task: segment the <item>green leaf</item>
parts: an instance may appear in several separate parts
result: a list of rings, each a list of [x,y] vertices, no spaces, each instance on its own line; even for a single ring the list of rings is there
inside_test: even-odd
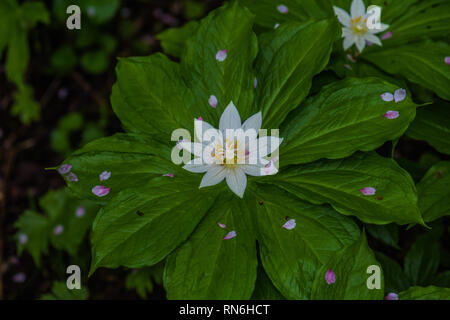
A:
[[[365,53],[362,58],[370,61],[388,73],[404,76],[410,81],[421,85],[433,91],[443,99],[450,100],[450,92],[448,89],[450,86],[450,69],[446,64],[444,60],[450,50],[450,45],[443,42],[424,42],[422,43],[409,44],[391,48],[383,48]]]
[[[438,163],[428,170],[428,171],[422,179],[417,185],[417,189],[419,198],[419,207],[426,222],[435,220],[446,215],[450,215],[450,202],[448,201],[450,194],[450,161],[443,161]]]
[[[316,204],[329,203],[337,211],[345,215],[354,215],[363,222],[378,224],[386,224],[394,222],[400,224],[417,223],[424,224],[417,205],[417,196],[414,183],[408,173],[402,169],[391,159],[381,157],[374,152],[368,153],[357,153],[350,157],[340,160],[320,160],[312,163],[290,167],[283,169],[276,175],[271,177],[270,182],[278,185],[300,198]],[[375,195],[365,197],[360,190],[367,187],[373,187],[376,191]]]
[[[40,105],[34,98],[34,93],[32,87],[25,84],[23,84],[19,87],[18,91],[14,92],[14,104],[11,110],[11,114],[20,117],[22,123],[27,124],[31,123],[31,122],[40,118]]]
[[[409,10],[402,15],[398,15],[396,20],[394,20],[388,31],[393,31],[393,37],[382,43],[388,45],[392,44],[396,46],[409,41],[414,41],[431,37],[438,38],[443,38],[450,34],[450,31],[448,27],[450,24],[450,3],[446,0],[430,0],[426,1],[421,1],[417,4],[407,9]]]
[[[382,8],[381,19],[383,23],[391,24],[399,19],[399,17],[404,17],[405,13],[410,12],[411,5],[413,5],[420,0],[370,0],[370,5],[377,5]],[[347,9],[350,9],[350,2],[346,2],[348,3]],[[367,7],[369,3],[366,2]],[[336,0],[332,2],[337,2]]]
[[[364,234],[362,234],[359,240],[354,244],[343,249],[337,254],[332,257],[316,274],[312,290],[312,299],[325,300],[378,300],[383,299],[384,293],[384,278],[382,274],[381,267],[375,258],[374,254],[368,245]],[[380,288],[369,289],[367,284],[371,283],[369,277],[375,276],[367,271],[369,266],[378,266],[380,271]],[[330,268],[336,274],[336,282],[332,284],[328,284],[325,279],[325,275]]]
[[[29,60],[29,49],[28,45],[27,34],[25,30],[17,29],[11,36],[9,42],[6,61],[5,65],[7,77],[11,81],[19,87],[19,89],[25,86],[24,79],[24,74],[27,68]]]
[[[31,254],[37,267],[40,267],[41,263],[41,255],[48,250],[49,234],[49,228],[47,219],[43,216],[31,210],[26,210],[19,218],[15,224],[15,226],[18,230],[16,237],[19,256],[25,249]],[[25,244],[20,243],[19,238],[21,235],[25,235],[27,239]]]
[[[198,184],[191,181],[186,182],[179,178],[162,177],[153,179],[147,186],[137,185],[133,188],[124,189],[112,198],[106,206],[102,208],[94,222],[91,239],[92,245],[92,261],[90,275],[99,267],[115,268],[119,266],[134,268],[153,265],[165,258],[169,253],[188,237],[211,206],[216,196],[215,188],[211,188],[198,190]]]
[[[310,299],[311,289],[316,271],[332,257],[339,250],[357,240],[359,235],[359,229],[351,219],[341,216],[327,206],[317,206],[297,199],[277,187],[268,185],[262,185],[256,190],[255,200],[262,201],[262,205],[257,205],[256,217],[261,260],[265,270],[274,285],[282,295],[289,299]],[[294,229],[288,230],[282,227],[287,219],[295,219],[296,225]]]
[[[173,173],[178,177],[194,176],[178,166],[171,161],[171,147],[147,136],[132,134],[117,134],[113,136],[99,139],[89,143],[85,146],[72,154],[64,163],[72,165],[71,172],[78,176],[78,181],[67,181],[68,185],[80,198],[89,199],[97,202],[104,203],[110,199],[121,190],[131,187],[139,187],[153,178],[162,176],[164,174]],[[111,189],[110,193],[103,198],[99,198],[92,193],[92,188],[98,185],[102,185]],[[111,172],[111,176],[108,180],[100,181],[99,175],[105,171]]]
[[[366,229],[371,236],[385,244],[395,248],[399,249],[398,242],[398,226],[395,224],[382,225],[366,224]]]
[[[182,58],[183,74],[194,94],[194,100],[187,103],[191,105],[200,104],[204,106],[202,117],[214,126],[218,122],[219,118],[228,104],[233,101],[239,112],[242,119],[248,118],[251,114],[254,91],[254,77],[252,65],[257,53],[257,39],[252,30],[253,22],[253,15],[236,1],[233,1],[216,10],[212,11],[206,18],[202,20],[196,34],[187,40],[185,53]],[[211,95],[215,95],[218,101],[217,108],[211,108],[208,104],[208,100]],[[222,50],[227,50],[226,60],[221,61],[216,60],[216,54]]]
[[[46,24],[50,23],[50,17],[49,13],[46,8],[44,3],[38,2],[31,2],[29,1],[24,3],[20,8],[20,19],[27,22],[27,28],[30,29],[34,27],[39,21]]]
[[[82,55],[81,60],[81,65],[86,72],[93,74],[98,74],[102,73],[106,71],[111,61],[108,52],[101,50],[96,51],[87,52]]]
[[[184,52],[187,40],[194,34],[197,32],[199,25],[198,21],[190,21],[181,27],[177,28],[170,28],[160,33],[155,37],[161,41],[161,46],[164,52],[175,57],[181,57],[183,52]]]
[[[54,282],[51,293],[45,294],[40,297],[40,300],[88,300],[88,291],[84,286],[80,289],[76,289],[70,290],[68,289],[66,283],[62,282]]]
[[[136,57],[120,59],[116,69],[118,79],[112,90],[111,101],[114,111],[128,130],[149,134],[157,132],[162,132],[168,135],[177,128],[191,128],[194,117],[199,117],[198,107],[191,108],[183,102],[189,94],[181,75],[179,64],[172,62],[166,57],[161,54],[157,54],[147,57]]]
[[[436,275],[432,282],[433,285],[445,287],[450,288],[450,271],[446,271]]]
[[[437,150],[442,153],[450,154],[450,104],[441,102],[429,106],[425,106],[418,109],[416,117],[406,132],[407,136],[413,139],[426,141]]]
[[[385,255],[379,252],[375,253],[377,261],[381,264],[383,270],[385,287],[384,288],[385,293],[393,292],[397,293],[404,290],[408,289],[410,286],[410,281],[406,275],[403,271],[401,267],[396,261]]]
[[[450,288],[443,288],[432,286],[422,287],[414,286],[405,291],[399,293],[399,300],[450,300]]]
[[[128,290],[135,289],[138,294],[142,299],[146,299],[148,294],[153,292],[153,281],[154,281],[160,284],[162,279],[162,276],[164,268],[164,264],[160,263],[152,267],[148,267],[137,269],[132,270],[130,274],[126,277],[125,285]]]
[[[261,35],[260,40],[260,51],[255,63],[258,85],[256,91],[255,104],[256,108],[261,109],[263,114],[263,128],[278,128],[289,112],[296,107],[307,95],[311,87],[313,76],[322,71],[328,62],[331,52],[333,43],[340,34],[340,30],[335,19],[331,20],[310,21],[303,23],[288,23],[283,25],[271,32]]]
[[[414,119],[416,106],[409,97],[399,103],[382,101],[381,94],[388,92],[392,93],[399,88],[378,78],[367,78],[361,79],[351,78],[327,85],[315,96],[307,100],[296,110],[291,114],[281,128],[281,135],[286,138],[280,150],[280,157],[283,165],[305,163],[322,158],[329,158],[333,159],[346,157],[358,150],[365,151],[373,150],[380,146],[386,141],[396,139],[404,133],[410,122]],[[388,119],[383,116],[389,110],[399,111],[399,117],[395,119]]]
[[[439,266],[439,242],[434,238],[430,236],[422,236],[416,240],[416,241],[411,247],[405,257],[404,266],[405,272],[410,280],[412,285],[425,285],[429,283],[436,273]]]
[[[332,8],[328,0],[304,0],[300,1],[296,0],[285,0],[281,1],[267,0],[260,0],[256,1],[252,0],[240,0],[240,2],[251,10],[256,16],[256,22],[257,24],[267,28],[274,28],[275,25],[291,21],[305,21],[311,18],[325,18],[334,16]],[[280,5],[285,5],[288,9],[288,13],[282,13],[276,8]]]
[[[187,241],[168,257],[164,275],[164,286],[167,292],[168,299],[211,299],[230,300],[249,299],[254,289],[257,269],[256,241],[252,225],[250,208],[248,204],[250,197],[242,201],[233,195],[231,195],[225,199],[221,199],[207,214]],[[223,239],[230,231],[235,231],[237,236],[227,240]],[[226,224],[226,229],[219,228],[218,223]]]
[[[261,265],[258,266],[257,278],[255,286],[255,289],[251,298],[251,300],[286,300],[281,294],[275,287]]]

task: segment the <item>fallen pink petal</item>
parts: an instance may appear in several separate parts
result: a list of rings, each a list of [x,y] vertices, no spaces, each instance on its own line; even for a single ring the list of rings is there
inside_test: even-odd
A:
[[[76,211],[76,216],[80,218],[84,216],[86,211],[84,207],[82,206],[81,206],[77,208]]]
[[[388,32],[383,35],[382,35],[381,39],[384,40],[386,40],[392,37],[393,33],[390,31]]]
[[[384,115],[385,118],[390,119],[395,119],[399,117],[399,113],[398,111],[394,111],[391,110],[387,111]]]
[[[348,64],[344,64],[344,67],[350,70],[353,70],[352,66]]]
[[[19,283],[24,283],[26,280],[26,275],[22,272],[20,272],[14,275],[12,280],[14,281],[12,282]]]
[[[279,5],[278,4],[277,9],[280,13],[287,14],[289,11],[287,6],[283,5]]]
[[[325,275],[325,279],[328,285],[332,284],[336,282],[336,276],[332,269],[328,269],[328,270]]]
[[[356,63],[356,60],[351,54],[347,54],[347,59],[354,63]]]
[[[296,224],[296,223],[295,219],[292,219],[288,220],[285,224],[284,223],[282,227],[288,230],[291,230],[295,228]]]
[[[450,56],[447,56],[447,58],[446,56],[444,60],[447,65],[450,65]]]
[[[237,235],[235,231],[231,231],[222,239],[226,240],[236,237],[236,235]]]
[[[398,294],[391,292],[392,293],[388,293],[385,297],[385,300],[399,300]]]
[[[27,243],[28,241],[28,237],[27,235],[22,233],[22,234],[19,235],[19,243],[23,245]]]
[[[389,102],[394,100],[394,95],[391,93],[388,92],[381,94],[381,97],[383,101]]]
[[[92,193],[99,197],[107,196],[106,195],[110,193],[110,188],[106,188],[105,186],[96,186],[92,189]]]
[[[360,191],[363,195],[368,196],[374,195],[376,193],[376,189],[372,187],[366,187],[361,189],[360,190]]]
[[[220,62],[224,61],[227,57],[227,50],[221,50],[217,52],[216,56],[216,60],[218,60]]]
[[[63,230],[64,232],[64,227],[62,225],[58,225],[54,228],[53,233],[54,235],[58,235],[62,234]]]
[[[167,173],[165,174],[162,175],[168,177],[173,178],[174,176],[174,174],[172,173]]]
[[[404,89],[399,89],[397,90],[396,90],[394,94],[394,98],[396,103],[403,101],[406,97],[406,90]]]
[[[221,228],[225,229],[226,227],[226,225],[222,223],[218,223],[218,226]]]
[[[77,182],[78,180],[78,178],[76,174],[72,172],[70,172],[66,177],[69,182]]]
[[[217,96],[211,95],[209,98],[208,102],[211,107],[216,108],[218,103],[218,101],[216,97]]]
[[[199,121],[203,121],[203,119],[201,116],[199,117],[198,118]]]
[[[61,174],[65,174],[69,173],[72,167],[73,166],[69,164],[65,164],[61,166],[60,166],[58,170],[59,173]]]
[[[99,177],[100,179],[100,181],[104,181],[109,179],[111,176],[111,172],[105,171],[101,173]]]

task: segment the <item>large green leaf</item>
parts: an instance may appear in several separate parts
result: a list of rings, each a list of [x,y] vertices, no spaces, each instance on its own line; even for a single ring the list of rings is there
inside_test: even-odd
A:
[[[375,258],[374,254],[368,245],[364,234],[362,234],[359,241],[354,244],[343,249],[333,257],[317,271],[312,290],[312,299],[327,300],[379,300],[383,298],[384,294],[384,278],[381,271],[381,267]],[[368,284],[368,279],[371,275],[368,271],[368,266],[378,266],[380,271],[380,288],[369,289]],[[328,284],[325,278],[326,273],[331,269],[335,274],[336,278],[335,283]]]
[[[355,223],[350,219],[338,214],[328,206],[318,206],[297,199],[277,187],[268,185],[262,185],[257,189],[255,197],[261,204],[257,206],[256,217],[261,260],[267,274],[276,288],[288,299],[310,299],[311,289],[316,271],[332,257],[339,250],[357,240],[360,232]],[[289,230],[282,227],[288,219],[295,219],[296,225],[294,229]]]
[[[429,0],[425,1],[421,1],[417,4],[408,8],[408,11],[396,18],[388,30],[393,32],[393,36],[386,41],[386,45],[396,45],[410,41],[416,41],[420,39],[431,37],[438,38],[443,38],[450,34],[450,30],[448,27],[450,24],[450,2],[447,0]]]
[[[388,140],[393,140],[401,136],[414,118],[416,106],[409,97],[398,103],[385,101],[380,97],[384,93],[389,92],[393,94],[398,87],[378,78],[352,78],[332,83],[324,88],[316,95],[306,101],[288,117],[281,129],[281,135],[286,138],[280,150],[281,165],[305,163],[322,158],[329,158],[333,159],[346,157],[358,150],[367,151],[374,150]],[[395,119],[389,119],[383,116],[388,110],[399,111],[399,117]]]
[[[382,225],[366,224],[366,229],[367,231],[371,236],[385,244],[395,248],[399,249],[398,242],[398,226],[395,224]]]
[[[164,285],[169,299],[250,299],[255,283],[257,270],[256,241],[252,225],[250,208],[248,207],[250,198],[246,198],[243,202],[232,194],[225,199],[220,199],[208,213],[187,241],[168,257],[164,277]],[[223,239],[227,233],[235,230],[237,236],[227,240]],[[217,223],[225,224],[227,228],[223,229]]]
[[[190,21],[183,26],[178,28],[171,28],[164,31],[160,33],[156,36],[161,42],[161,46],[165,53],[169,54],[175,57],[181,57],[183,52],[184,52],[187,40],[194,34],[197,32],[199,25],[198,21]]]
[[[424,140],[439,151],[440,153],[450,154],[450,104],[442,102],[439,102],[432,105],[419,108],[415,119],[411,124],[406,133],[407,136],[417,140]]]
[[[254,77],[252,65],[257,53],[257,39],[252,30],[254,16],[249,10],[239,5],[237,1],[233,1],[212,12],[206,18],[202,20],[196,34],[187,40],[185,53],[182,58],[183,73],[195,96],[195,100],[190,102],[192,105],[199,104],[204,106],[202,117],[213,125],[217,123],[221,114],[229,103],[233,101],[239,111],[241,118],[246,120],[250,115],[254,92]],[[211,95],[215,95],[218,101],[216,108],[211,108],[208,104],[208,100]],[[221,62],[216,59],[217,52],[226,50],[226,59]]]
[[[401,168],[391,159],[381,157],[374,152],[369,153],[358,153],[348,158],[340,160],[320,160],[312,163],[290,167],[281,170],[281,172],[265,181],[277,184],[296,196],[316,204],[330,203],[339,212],[345,215],[354,215],[364,222],[378,224],[386,224],[394,222],[399,224],[416,223],[423,223],[417,204],[417,195],[413,180],[406,171]],[[365,188],[375,188],[375,195],[364,195],[361,190]]]
[[[275,287],[261,265],[259,265],[258,268],[257,278],[254,291],[251,300],[283,300],[285,299],[281,294]]]
[[[418,238],[416,241],[411,247],[405,257],[404,266],[405,272],[413,285],[425,285],[429,283],[435,275],[439,266],[439,242],[433,237],[428,235]]]
[[[251,10],[256,16],[255,23],[266,28],[273,28],[275,25],[290,21],[305,21],[311,18],[322,18],[333,17],[332,7],[329,2],[329,0],[304,0],[300,1],[296,0],[286,0],[280,1],[276,0],[240,0],[240,2]],[[277,7],[283,5],[288,8],[288,13],[282,13]]]
[[[405,291],[399,293],[399,300],[450,300],[450,288],[445,288],[437,287],[433,286],[423,287],[414,286]]]
[[[134,134],[117,134],[113,136],[96,140],[88,144],[74,153],[63,163],[72,165],[71,172],[78,176],[78,181],[67,181],[68,185],[79,197],[99,202],[103,202],[107,201],[120,191],[129,187],[138,187],[144,184],[153,178],[160,176],[164,174],[173,173],[176,177],[181,176],[190,176],[188,172],[177,166],[171,160],[171,147],[147,136]],[[109,194],[101,198],[98,197],[92,193],[92,188],[98,185],[102,185],[111,189]],[[100,181],[99,175],[105,171],[112,173],[108,180]]]
[[[382,48],[368,52],[360,57],[366,59],[375,64],[388,73],[400,75],[405,77],[410,81],[421,85],[431,90],[444,99],[450,100],[450,92],[448,89],[450,86],[450,68],[445,62],[445,57],[449,56],[450,47],[447,43],[441,42],[424,42],[422,43],[408,44],[390,48]]]
[[[115,268],[119,266],[134,268],[153,265],[165,258],[169,253],[188,237],[211,206],[216,196],[215,188],[198,189],[198,184],[193,184],[191,180],[187,182],[177,178],[161,177],[153,179],[147,186],[139,186],[122,190],[110,200],[106,206],[102,208],[94,222],[91,239],[92,243],[92,255],[91,274],[99,267]]]
[[[340,36],[340,29],[335,19],[312,21],[302,23],[294,22],[285,24],[271,32],[261,35],[260,39],[260,52],[256,60],[256,72],[258,84],[256,91],[255,106],[257,110],[262,110],[263,116],[263,128],[271,129],[278,128],[289,112],[295,108],[307,95],[311,87],[313,76],[322,71],[328,62],[334,41]]]
[[[448,200],[450,196],[450,161],[443,161],[438,163],[431,168],[429,170],[417,185],[417,189],[419,198],[419,207],[426,222],[435,220],[446,215],[450,215],[450,201]]]
[[[64,282],[54,282],[51,293],[44,294],[40,298],[40,300],[87,300],[89,293],[84,285],[81,289],[71,290],[67,288],[67,284]]]

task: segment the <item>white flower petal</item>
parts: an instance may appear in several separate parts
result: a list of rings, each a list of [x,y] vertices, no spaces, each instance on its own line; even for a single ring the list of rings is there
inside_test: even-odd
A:
[[[366,11],[365,8],[364,2],[361,0],[353,0],[351,6],[351,17],[355,19],[356,18],[365,16]]]
[[[218,165],[212,165],[203,177],[201,182],[200,187],[206,187],[215,185],[219,183],[225,178],[227,171],[224,166]]]
[[[242,168],[243,169],[245,174],[253,176],[261,176],[262,174],[262,169],[264,169],[264,165],[253,165],[247,164],[249,165],[243,165]]]
[[[200,157],[202,156],[203,146],[201,143],[185,141],[180,141],[177,145],[183,149],[195,155],[196,156]]]
[[[381,28],[376,28],[369,30],[369,33],[376,34],[383,32],[389,28],[389,25],[381,23],[380,23],[379,27]]]
[[[250,129],[254,129],[256,132],[256,134],[258,134],[260,129],[261,129],[262,123],[262,114],[261,112],[257,112],[259,113],[255,114],[246,120],[242,126],[242,128],[244,131],[244,132]]]
[[[344,10],[338,7],[334,6],[333,5],[334,12],[336,15],[338,19],[341,24],[347,27],[350,27],[350,20],[351,18],[349,14]]]
[[[229,104],[224,111],[220,119],[219,126],[220,131],[225,132],[226,129],[237,129],[241,128],[241,120],[238,111],[232,101]]]
[[[370,41],[372,43],[376,44],[380,46],[382,46],[382,42],[381,41],[378,37],[373,34],[369,33],[368,32],[365,36],[365,40]]]
[[[194,122],[194,124],[195,134],[198,141],[202,142],[206,131],[209,130],[213,130],[217,131],[214,127],[205,121],[203,121],[195,119]]]
[[[247,180],[246,176],[243,170],[239,168],[234,168],[236,169],[231,169],[227,171],[226,178],[227,183],[230,189],[237,195],[242,198],[246,188]]]
[[[361,54],[364,49],[366,45],[365,39],[362,37],[358,37],[356,41],[356,46],[359,52],[360,52]]]
[[[343,45],[344,50],[346,50],[350,48],[355,42],[355,37],[353,36],[348,36],[344,38]]]
[[[344,27],[342,29],[342,36],[343,38],[350,37],[354,37],[354,35],[350,28]]]
[[[211,167],[211,165],[196,163],[195,159],[190,161],[182,168],[184,169],[191,172],[196,173],[203,173],[208,171]]]

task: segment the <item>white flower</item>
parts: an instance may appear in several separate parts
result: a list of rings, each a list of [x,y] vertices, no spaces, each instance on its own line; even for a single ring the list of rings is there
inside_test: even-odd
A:
[[[282,141],[280,138],[268,136],[257,138],[262,122],[262,116],[260,112],[250,117],[242,125],[238,111],[231,101],[221,116],[219,124],[219,130],[215,129],[211,125],[204,121],[195,120],[195,136],[199,142],[192,142],[182,141],[178,143],[182,148],[194,154],[195,158],[187,163],[183,168],[193,173],[205,173],[199,188],[216,185],[225,179],[230,189],[237,195],[242,198],[246,189],[247,181],[246,175],[259,176],[276,174],[278,170],[274,164],[278,158],[268,160],[267,156],[277,150]]]
[[[355,43],[359,52],[362,52],[366,45],[366,41],[382,46],[381,40],[375,35],[388,29],[389,25],[381,23],[377,21],[373,25],[372,21],[368,21],[368,18],[373,19],[374,14],[375,19],[379,20],[381,13],[381,7],[370,6],[369,9],[366,13],[364,2],[361,0],[353,0],[351,6],[351,16],[343,9],[334,6],[334,11],[343,26],[342,31],[342,37],[344,38],[343,45],[345,51]]]

